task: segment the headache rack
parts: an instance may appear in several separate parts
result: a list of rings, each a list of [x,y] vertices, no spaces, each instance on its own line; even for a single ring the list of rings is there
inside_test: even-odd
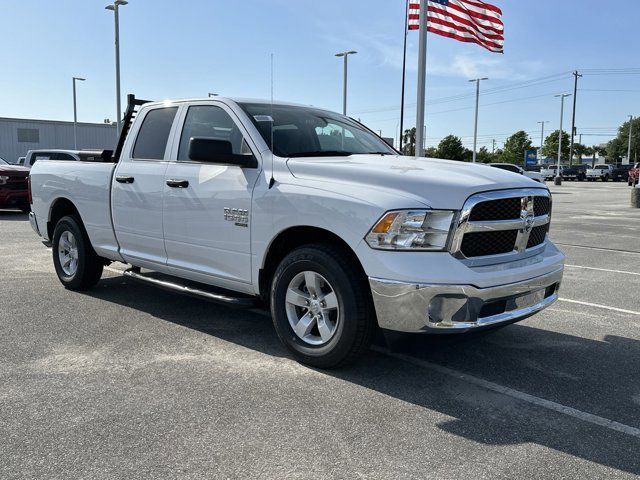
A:
[[[128,94],[127,99],[127,108],[124,117],[120,134],[116,148],[112,158],[113,162],[117,163],[120,159],[126,138],[134,119],[139,111],[138,107],[151,102],[148,100],[136,99],[134,94]]]

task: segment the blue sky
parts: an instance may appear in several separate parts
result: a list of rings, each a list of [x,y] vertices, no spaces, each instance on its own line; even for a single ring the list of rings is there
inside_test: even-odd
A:
[[[350,60],[349,114],[389,137],[398,133],[404,0],[183,0],[132,0],[121,11],[122,73],[123,96],[130,92],[147,99],[200,97],[212,91],[227,96],[268,98],[270,91],[270,53],[275,55],[275,98],[341,110],[342,62],[333,54],[349,48],[360,52]],[[503,9],[506,28],[505,55],[492,54],[479,47],[429,35],[427,95],[427,135],[430,146],[449,133],[459,134],[470,147],[473,133],[473,86],[467,78],[489,76],[484,89],[502,89],[511,86],[522,86],[482,96],[479,128],[480,144],[490,146],[494,137],[500,145],[509,134],[521,129],[530,132],[535,144],[540,141],[538,121],[548,120],[547,130],[559,128],[559,101],[552,95],[572,90],[572,69],[617,69],[639,67],[637,21],[640,16],[640,1],[620,0],[614,4],[593,0],[494,0]],[[0,51],[0,116],[72,120],[71,78],[75,75],[88,78],[78,89],[79,120],[96,122],[115,117],[113,39],[113,15],[104,9],[107,0],[0,0],[3,47]],[[640,115],[640,75],[589,75],[580,80],[577,126],[587,144],[604,143],[629,114]],[[415,124],[417,33],[410,33],[406,126]],[[461,100],[443,102],[438,99],[465,94]],[[527,81],[546,78],[532,85]]]

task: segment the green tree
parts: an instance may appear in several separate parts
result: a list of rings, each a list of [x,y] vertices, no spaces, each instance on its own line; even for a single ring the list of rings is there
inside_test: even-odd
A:
[[[437,158],[438,156],[438,151],[437,147],[430,147],[425,150],[425,156],[429,158]]]
[[[463,161],[465,157],[466,150],[463,145],[461,140],[458,136],[450,135],[442,139],[438,146],[438,158],[445,159]]]
[[[630,120],[628,120],[619,127],[618,136],[607,144],[606,153],[607,159],[611,161],[620,161],[622,158],[627,156],[628,150],[629,134]],[[635,161],[637,153],[640,148],[640,118],[636,118],[633,120],[632,131],[633,129],[632,138],[631,164]]]
[[[493,162],[493,157],[486,147],[482,146],[478,151],[477,156],[477,162],[482,163],[489,163]]]
[[[556,130],[549,135],[545,140],[543,147],[542,152],[544,156],[557,159],[558,150],[559,134],[559,130]],[[566,131],[562,131],[562,159],[568,160],[570,152],[570,136]]]
[[[414,128],[405,130],[402,140],[402,152],[406,155],[415,156],[416,140],[416,128]]]
[[[525,151],[532,148],[532,142],[528,134],[524,131],[518,131],[508,138],[505,143],[503,157],[503,162],[516,164],[520,163],[524,163],[524,159]]]

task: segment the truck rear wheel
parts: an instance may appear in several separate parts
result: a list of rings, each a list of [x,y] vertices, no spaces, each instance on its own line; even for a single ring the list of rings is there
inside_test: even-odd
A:
[[[52,244],[53,260],[54,266],[59,279],[66,289],[79,291],[89,289],[97,284],[102,274],[103,264],[100,257],[95,253],[79,218],[75,216],[65,216],[57,222],[54,232]]]
[[[366,281],[352,259],[340,249],[325,245],[311,245],[296,249],[284,258],[275,272],[271,292],[271,312],[276,331],[280,339],[299,362],[320,368],[331,368],[345,365],[352,362],[366,350],[370,344],[375,328]]]

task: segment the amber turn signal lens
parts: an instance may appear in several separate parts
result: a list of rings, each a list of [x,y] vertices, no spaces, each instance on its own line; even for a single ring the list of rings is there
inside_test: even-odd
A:
[[[387,233],[390,229],[393,223],[400,213],[401,212],[390,212],[381,219],[372,230],[372,233]]]

